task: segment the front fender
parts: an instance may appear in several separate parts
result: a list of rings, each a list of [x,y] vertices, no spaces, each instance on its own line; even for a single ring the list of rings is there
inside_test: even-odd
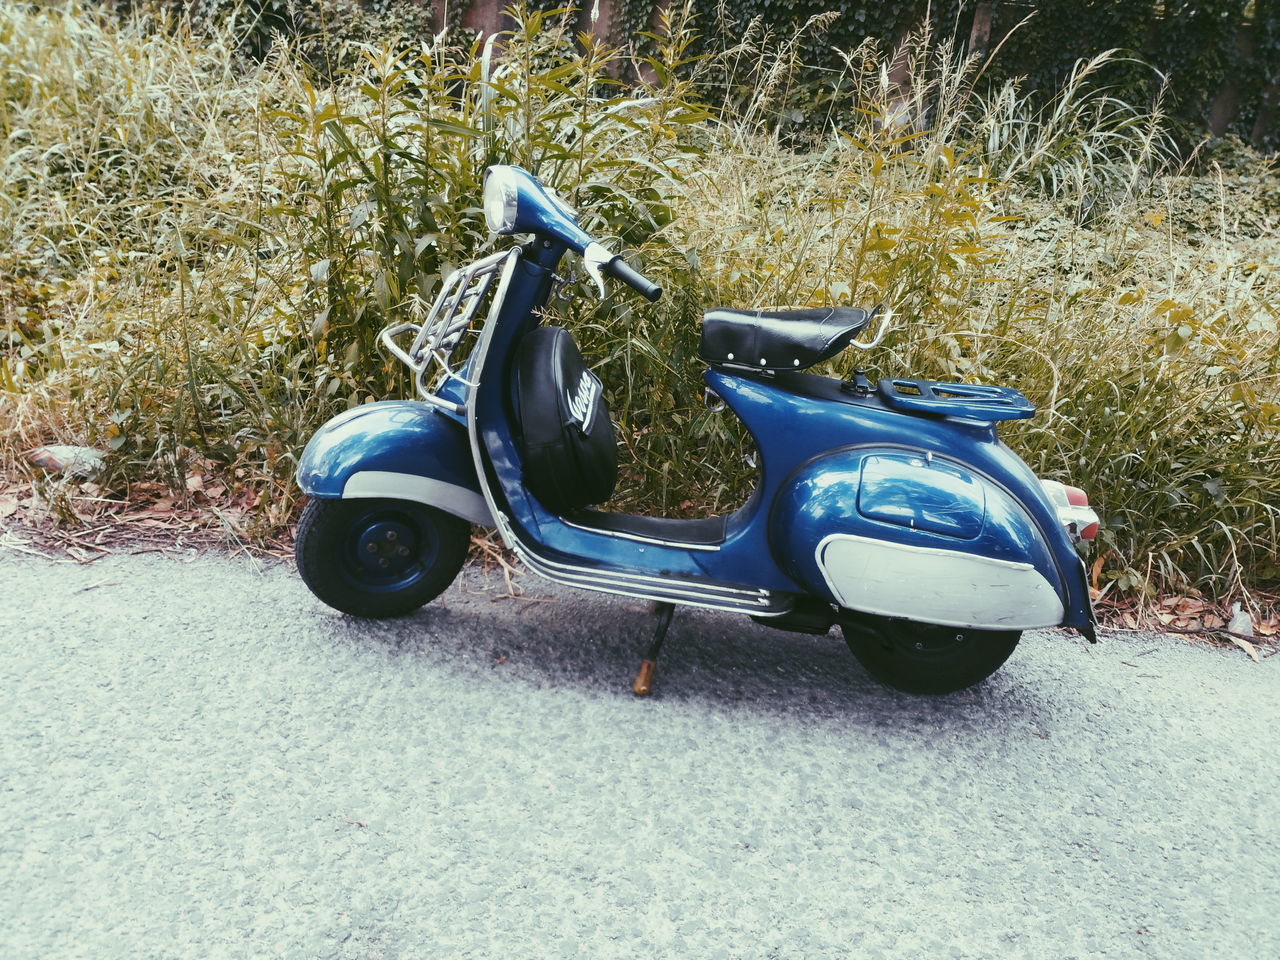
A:
[[[770,516],[770,544],[784,571],[820,596],[851,610],[950,626],[1010,630],[1062,625],[1074,619],[1067,612],[1077,605],[1072,582],[1060,571],[1045,533],[1009,489],[964,464],[901,448],[875,446],[847,448],[818,458],[800,467],[780,492]]]
[[[297,472],[297,484],[309,497],[346,499],[380,497],[418,501],[478,524],[493,525],[492,516],[479,489],[465,426],[420,401],[383,401],[352,408],[329,421],[311,438],[303,452]]]

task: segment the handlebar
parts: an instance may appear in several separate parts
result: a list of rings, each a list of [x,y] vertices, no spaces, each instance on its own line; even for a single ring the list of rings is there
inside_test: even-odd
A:
[[[626,263],[621,257],[617,256],[604,265],[603,272],[628,285],[651,302],[655,302],[661,297],[663,292],[662,287],[645,277]]]
[[[582,251],[583,261],[588,273],[597,284],[602,300],[607,294],[602,276],[607,275],[627,284],[651,302],[658,300],[662,294],[662,288],[632,268],[619,256],[615,254],[602,244],[591,240]]]

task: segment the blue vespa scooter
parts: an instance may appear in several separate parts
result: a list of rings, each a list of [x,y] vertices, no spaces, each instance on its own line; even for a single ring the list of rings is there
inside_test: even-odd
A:
[[[762,475],[749,501],[728,516],[676,519],[609,512],[594,507],[611,497],[616,477],[616,446],[603,391],[566,330],[541,323],[561,259],[572,249],[604,294],[604,277],[623,282],[653,302],[662,290],[581,229],[569,206],[518,166],[494,166],[487,171],[483,210],[491,231],[530,239],[452,272],[424,322],[392,326],[380,335],[383,345],[413,371],[419,399],[363,405],[335,417],[311,439],[300,461],[297,482],[310,499],[297,526],[296,553],[300,575],[321,601],[364,618],[404,615],[436,597],[458,574],[467,553],[470,523],[494,527],[527,568],[560,584],[657,601],[658,627],[632,689],[645,694],[676,603],[738,613],[785,630],[825,635],[837,623],[858,660],[881,682],[914,693],[945,693],[979,682],[1000,667],[1027,628],[1066,626],[1095,639],[1085,568],[1074,544],[1096,534],[1098,519],[1081,490],[1039,478],[996,436],[995,422],[1033,416],[1034,407],[1016,389],[905,379],[832,379],[803,372],[856,342],[873,318],[864,309],[712,310],[703,318],[701,346],[707,389],[744,421],[758,449]]]

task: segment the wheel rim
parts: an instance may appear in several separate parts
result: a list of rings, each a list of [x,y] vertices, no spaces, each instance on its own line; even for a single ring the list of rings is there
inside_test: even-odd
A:
[[[936,663],[948,660],[972,648],[976,639],[962,628],[936,626],[928,627],[913,624],[909,627],[895,623],[886,625],[880,632],[883,647],[905,659],[922,663]]]
[[[439,549],[439,542],[423,519],[408,511],[376,509],[363,512],[352,518],[348,526],[341,568],[344,579],[361,589],[378,592],[390,592],[410,587],[423,578],[434,562]]]

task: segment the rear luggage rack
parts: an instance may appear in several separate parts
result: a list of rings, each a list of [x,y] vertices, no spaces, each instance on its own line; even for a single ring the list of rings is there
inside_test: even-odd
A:
[[[494,280],[513,251],[502,251],[455,270],[446,277],[432,306],[421,323],[402,323],[383,329],[379,340],[390,352],[412,370],[417,391],[424,400],[457,413],[463,413],[461,406],[436,395],[445,381],[453,378],[465,383],[454,357],[463,336],[472,329],[472,324]],[[433,383],[428,384],[427,377],[433,366],[438,366],[439,372]],[[413,338],[404,345],[396,341],[411,333]]]
[[[880,379],[877,389],[882,399],[888,406],[899,410],[990,421],[1031,418],[1035,413],[1037,408],[1016,389],[1005,387],[895,378]]]

